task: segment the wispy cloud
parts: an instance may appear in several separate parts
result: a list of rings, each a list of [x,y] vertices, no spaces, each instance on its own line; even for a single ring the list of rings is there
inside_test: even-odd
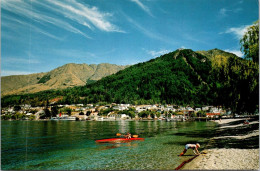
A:
[[[116,25],[112,24],[109,20],[113,15],[105,12],[101,12],[98,8],[89,6],[85,4],[78,2],[74,0],[54,1],[48,0],[44,1],[36,0],[32,1],[18,0],[2,0],[1,3],[2,9],[6,10],[19,16],[25,17],[24,19],[20,18],[18,22],[31,27],[35,31],[47,36],[55,39],[59,39],[58,37],[48,31],[41,29],[41,25],[45,25],[45,29],[46,27],[51,25],[70,32],[81,35],[87,38],[92,38],[86,34],[86,30],[82,29],[82,28],[86,28],[92,31],[96,28],[102,31],[109,32],[125,32],[119,29]],[[38,11],[41,7],[53,12],[45,13],[44,14],[44,10]],[[75,26],[77,24],[78,24],[84,27],[80,28]],[[4,20],[3,23],[9,20]]]
[[[28,63],[33,64],[37,64],[42,63],[38,60],[33,58],[27,57],[29,58],[12,57],[6,57],[1,59],[3,63],[8,64],[30,64]]]
[[[133,27],[141,32],[148,37],[152,39],[158,40],[162,42],[168,43],[174,45],[177,43],[174,41],[169,40],[169,38],[164,36],[159,33],[151,31],[140,24],[128,16],[123,13],[122,13],[126,18],[128,22],[130,22],[132,27]]]
[[[219,16],[222,17],[226,17],[231,14],[233,13],[237,13],[243,10],[243,9],[239,7],[232,9],[224,7],[225,8],[221,8],[219,11]]]
[[[134,2],[143,10],[149,15],[153,17],[154,17],[149,8],[143,4],[140,0],[132,0],[130,1]]]
[[[66,1],[59,1],[47,0],[49,3],[58,7],[56,11],[62,14],[66,17],[82,25],[91,29],[92,27],[93,26],[103,31],[110,32],[123,32],[125,31],[121,30],[116,26],[110,22],[109,22],[108,18],[112,16],[112,14],[110,13],[98,11],[100,10],[96,7],[89,7],[89,6],[78,2],[74,0]]]
[[[32,72],[21,71],[13,70],[1,70],[1,76],[5,76],[18,75],[25,75],[32,74]]]
[[[248,27],[250,27],[250,25],[245,25],[238,27],[233,27],[229,28],[224,32],[219,33],[221,34],[226,33],[230,33],[234,35],[236,35],[234,36],[238,39],[241,39],[246,32]]]
[[[153,50],[149,50],[151,51],[146,50],[146,51],[148,54],[153,56],[154,57],[158,57],[159,56],[170,52],[170,50],[166,50],[164,49],[162,50],[157,51]]]
[[[93,53],[85,51],[73,49],[52,49],[50,50],[55,56],[59,56],[63,58],[80,59],[87,59],[96,58],[96,55]]]
[[[227,11],[229,11],[225,8],[221,8],[219,12],[220,16],[226,16],[227,15]]]
[[[239,50],[235,50],[225,49],[224,51],[232,53],[238,56],[238,57],[242,57],[243,55],[243,53]]]

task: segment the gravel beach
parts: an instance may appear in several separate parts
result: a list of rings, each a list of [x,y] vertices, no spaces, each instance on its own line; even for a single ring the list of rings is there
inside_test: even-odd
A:
[[[228,147],[220,148],[219,147],[207,149],[203,151],[207,154],[202,154],[193,160],[182,167],[181,170],[259,170],[259,146],[253,145],[255,146],[244,146],[240,145],[241,149],[236,143],[232,149],[232,143]],[[242,133],[228,135],[225,133],[224,135],[220,135],[211,139],[212,143],[214,141],[216,145],[220,141],[227,141],[227,139],[232,140],[232,142],[236,142],[236,141],[243,142],[247,143],[247,140],[252,140],[249,138],[254,138],[254,142],[258,139],[259,144],[259,127],[258,125],[258,129],[251,130],[242,134]],[[226,120],[217,121],[215,122],[219,123],[219,130],[225,130],[229,131],[231,129],[245,130],[248,129],[249,125],[256,125],[259,124],[259,120],[254,120],[248,125],[244,125],[242,122],[246,119],[224,119]]]

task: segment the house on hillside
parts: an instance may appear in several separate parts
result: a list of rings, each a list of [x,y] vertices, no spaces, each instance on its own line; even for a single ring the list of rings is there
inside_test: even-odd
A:
[[[124,114],[116,114],[112,112],[111,112],[107,115],[107,119],[112,120],[121,120],[130,119],[132,118],[128,115]]]
[[[201,111],[201,108],[195,108],[196,113],[197,112]]]
[[[92,112],[88,118],[90,118],[92,120],[98,120],[98,112]]]
[[[123,110],[127,110],[129,108],[125,106],[114,106],[113,109],[116,110],[122,111]]]

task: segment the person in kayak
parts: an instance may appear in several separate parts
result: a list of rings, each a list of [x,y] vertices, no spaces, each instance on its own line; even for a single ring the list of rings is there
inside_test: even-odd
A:
[[[130,133],[128,132],[125,136],[125,138],[130,139],[132,137]]]
[[[184,155],[189,148],[193,149],[193,151],[195,155],[199,155],[200,154],[198,150],[199,147],[200,149],[200,144],[198,143],[194,144],[186,144],[185,147],[184,151],[178,156],[180,156]]]

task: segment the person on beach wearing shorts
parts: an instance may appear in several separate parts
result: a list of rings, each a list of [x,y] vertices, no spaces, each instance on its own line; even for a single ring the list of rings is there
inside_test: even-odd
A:
[[[195,155],[199,155],[200,154],[198,150],[199,147],[200,149],[200,144],[198,143],[194,144],[186,144],[185,147],[184,151],[178,156],[180,156],[184,155],[189,148],[193,149],[193,151]]]

